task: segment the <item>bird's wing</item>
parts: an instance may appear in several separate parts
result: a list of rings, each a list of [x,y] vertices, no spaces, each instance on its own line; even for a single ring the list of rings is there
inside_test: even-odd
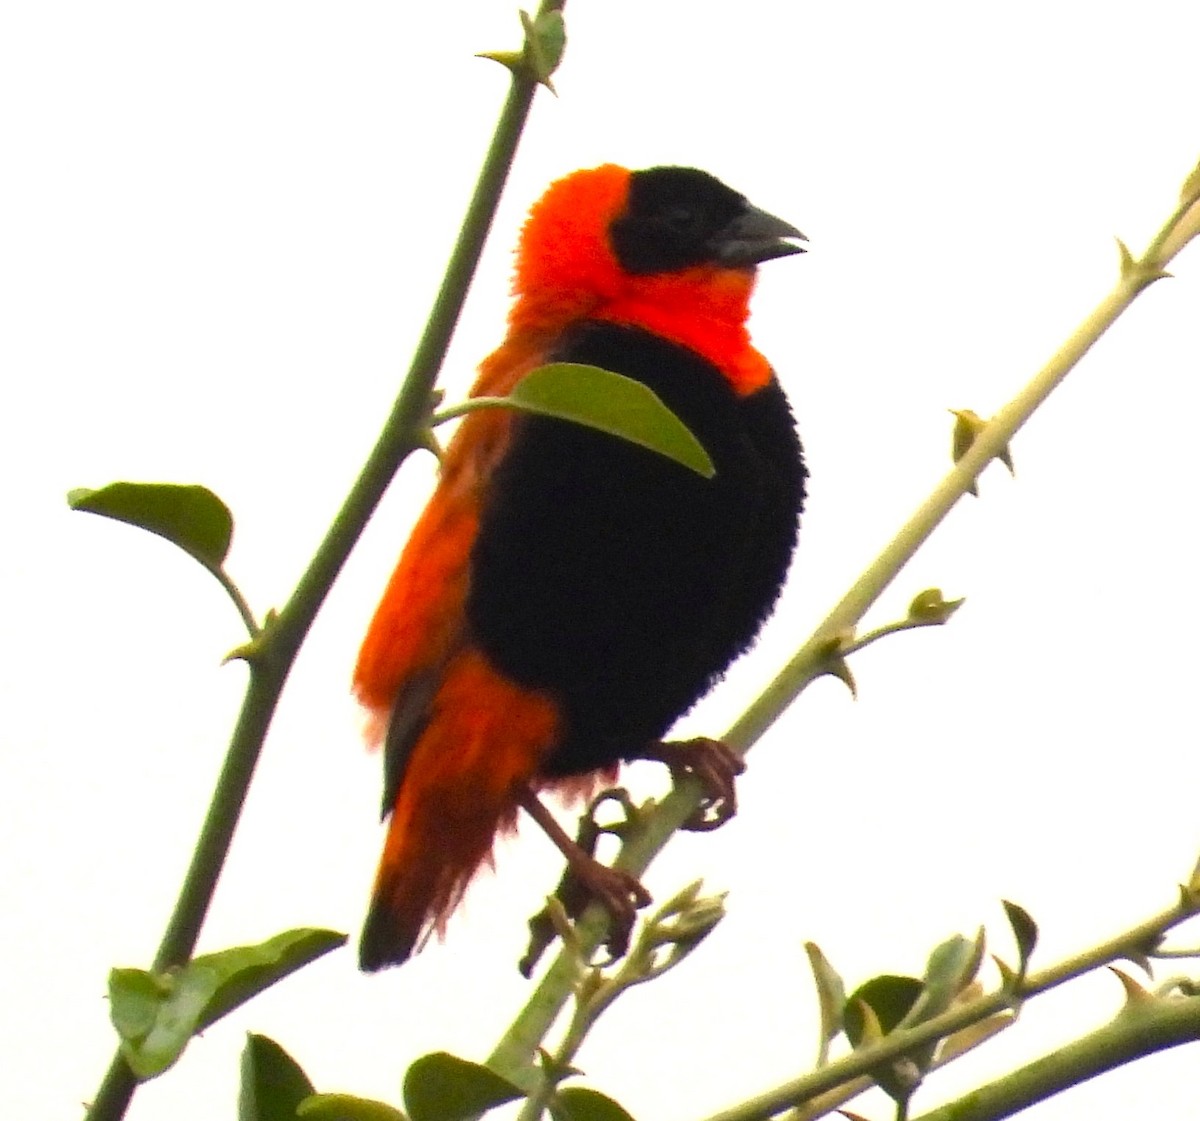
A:
[[[488,409],[469,415],[462,422],[443,455],[438,486],[411,533],[364,638],[354,674],[354,692],[368,712],[367,742],[385,745],[383,815],[392,809],[412,746],[428,722],[428,708],[439,687],[448,660],[463,642],[471,557],[489,480],[509,441],[513,413],[504,409]],[[502,347],[484,362],[471,396],[504,396],[525,373],[540,364],[540,354],[531,348]]]

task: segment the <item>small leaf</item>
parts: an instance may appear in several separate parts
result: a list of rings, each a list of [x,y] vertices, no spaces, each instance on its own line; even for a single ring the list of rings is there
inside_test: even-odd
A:
[[[297,1108],[295,1116],[306,1121],[409,1121],[401,1111],[386,1103],[345,1094],[316,1094],[305,1099]]]
[[[163,1072],[176,1061],[193,1035],[285,976],[346,941],[345,936],[331,931],[303,929],[290,931],[255,946],[240,947],[196,958],[179,969],[159,974],[134,969],[113,969],[109,979],[110,1013],[119,1037],[122,1053],[135,1075],[144,1081]]]
[[[144,1039],[152,1030],[161,1004],[171,990],[171,979],[160,979],[145,970],[129,968],[115,968],[109,974],[110,1019],[121,1038]]]
[[[554,1121],[633,1121],[631,1115],[615,1100],[597,1091],[582,1087],[570,1087],[558,1091],[550,1103],[550,1112]]]
[[[924,987],[921,981],[912,977],[892,975],[882,975],[866,981],[849,998],[843,1012],[844,1030],[852,1045],[858,1047],[866,1026],[859,1002],[871,1010],[883,1035],[889,1033],[903,1020],[919,997]]]
[[[216,988],[215,978],[208,971],[200,970],[165,974],[129,969],[113,969],[109,979],[110,1016],[120,1038],[120,1049],[131,1070],[139,1080],[146,1080],[161,1074],[175,1062],[198,1027],[204,1009]]]
[[[551,91],[555,92],[551,77],[560,64],[566,41],[564,18],[560,10],[548,10],[534,19],[524,11],[519,12],[525,34],[525,59],[532,77]]]
[[[921,997],[906,1014],[905,1023],[911,1025],[930,1019],[949,1008],[957,996],[974,978],[982,962],[985,937],[982,927],[974,940],[969,940],[960,935],[955,935],[938,946],[932,951],[928,960]]]
[[[418,1058],[409,1068],[405,1076],[403,1092],[405,1106],[412,1121],[466,1121],[494,1107],[525,1096],[524,1091],[487,1067],[457,1057],[445,1052],[436,1052]]]
[[[698,879],[689,884],[655,912],[646,923],[645,938],[652,944],[658,946],[668,945],[679,948],[679,959],[692,951],[725,918],[727,893],[722,892],[709,896],[699,896],[704,881]]]
[[[621,438],[663,455],[709,479],[716,473],[709,455],[688,429],[651,390],[639,381],[593,366],[570,363],[556,363],[533,370],[517,383],[501,403],[537,414],[575,422]]]
[[[842,1015],[846,1000],[843,981],[816,943],[810,941],[803,943],[813,975],[818,997],[821,1035],[821,1062],[817,1065],[823,1065],[828,1056],[828,1045],[842,1029]]]
[[[93,513],[133,525],[167,539],[210,569],[219,569],[226,558],[232,537],[233,519],[228,507],[208,489],[198,485],[116,482],[99,489],[79,488],[68,492],[67,501],[72,509]]]
[[[963,597],[952,601],[946,601],[940,588],[931,588],[918,593],[910,603],[908,610],[909,619],[923,623],[940,625],[945,624],[964,601]]]
[[[1017,974],[1019,979],[1023,980],[1032,954],[1038,940],[1038,928],[1036,923],[1024,908],[1007,900],[1001,900],[1002,904],[1013,932],[1019,955]]]
[[[242,1054],[238,1107],[238,1121],[295,1121],[300,1103],[313,1094],[314,1088],[299,1064],[276,1042],[265,1036],[251,1033]]]
[[[1001,985],[1004,990],[1014,993],[1020,982],[1020,975],[1000,957],[993,953],[992,959],[1001,975]]]

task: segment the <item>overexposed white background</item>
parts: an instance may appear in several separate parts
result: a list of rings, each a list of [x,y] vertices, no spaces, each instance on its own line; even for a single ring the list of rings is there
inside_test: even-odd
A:
[[[472,53],[516,46],[520,29],[510,4],[37,2],[0,11],[0,468],[5,530],[0,559],[0,1037],[7,1113],[30,1118],[76,1117],[112,1054],[104,991],[108,967],[151,959],[217,772],[246,671],[218,662],[242,638],[237,617],[210,578],[164,542],[66,509],[64,491],[123,478],[206,483],[225,498],[238,521],[229,568],[259,613],[287,596],[362,462],[405,371],[507,84],[504,71]],[[630,995],[602,1022],[578,1064],[640,1119],[695,1119],[808,1068],[817,1017],[800,943],[817,940],[851,985],[877,972],[919,972],[933,944],[985,921],[1008,953],[999,897],[1020,901],[1042,924],[1041,964],[1080,949],[1166,905],[1197,854],[1195,425],[1200,367],[1200,250],[1191,247],[1100,344],[1015,443],[1016,480],[994,466],[877,608],[882,623],[930,584],[968,600],[949,627],[893,637],[854,659],[859,701],[835,681],[818,682],[752,754],[736,822],[716,834],[680,839],[647,877],[659,899],[698,875],[729,894],[729,917],[699,953],[665,980]],[[511,248],[524,211],[549,180],[580,165],[684,163],[707,169],[810,235],[811,254],[764,267],[751,329],[791,393],[812,467],[811,498],[792,581],[765,638],[685,726],[719,734],[947,469],[951,407],[991,413],[1017,390],[1112,283],[1119,235],[1137,252],[1167,213],[1200,151],[1195,5],[1016,2],[1002,5],[571,0],[558,99],[540,95],[444,375],[453,399],[503,332]],[[530,989],[515,971],[527,918],[559,876],[557,854],[529,827],[474,887],[447,940],[386,975],[361,977],[348,950],[331,955],[206,1032],[175,1069],[137,1094],[132,1121],[232,1117],[244,1032],[272,1034],[301,1061],[319,1088],[397,1100],[401,1072],[416,1055],[440,1048],[483,1059]],[[319,617],[272,730],[201,949],[251,942],[300,924],[357,931],[378,853],[378,761],[361,750],[348,682],[359,639],[433,473],[427,458],[406,465]],[[914,1113],[1103,1020],[1119,1008],[1119,985],[1102,976],[1034,1004],[1006,1038],[930,1081]],[[1038,1119],[1179,1116],[1197,1060],[1181,1050],[1104,1078],[1033,1111]],[[663,788],[657,770],[630,770],[639,795]]]

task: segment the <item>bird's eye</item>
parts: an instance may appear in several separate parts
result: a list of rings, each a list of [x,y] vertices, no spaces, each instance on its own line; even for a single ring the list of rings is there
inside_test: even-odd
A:
[[[664,222],[673,230],[682,234],[687,234],[696,232],[699,222],[699,215],[692,209],[685,206],[674,206],[667,209],[664,214]]]

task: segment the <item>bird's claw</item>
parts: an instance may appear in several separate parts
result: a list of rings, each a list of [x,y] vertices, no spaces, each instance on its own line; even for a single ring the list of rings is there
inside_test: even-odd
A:
[[[586,863],[575,863],[569,870],[571,887],[566,893],[568,914],[574,919],[578,919],[588,904],[594,902],[603,907],[609,917],[609,926],[605,946],[610,956],[608,964],[624,956],[628,948],[638,909],[651,903],[651,895],[635,876],[622,870],[610,867],[591,859]]]
[[[728,745],[719,740],[702,737],[685,741],[659,741],[649,744],[643,756],[666,763],[676,783],[685,777],[695,778],[701,786],[704,796],[701,805],[683,824],[683,828],[692,831],[708,831],[717,828],[735,815],[737,810],[735,780],[745,769],[745,763]]]

